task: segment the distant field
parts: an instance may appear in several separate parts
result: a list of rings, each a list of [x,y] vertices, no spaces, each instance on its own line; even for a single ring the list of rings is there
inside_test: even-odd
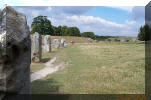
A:
[[[72,36],[51,36],[51,43],[53,39],[59,39],[60,42],[63,37],[65,39],[67,43],[70,43],[70,41],[73,41],[77,43],[88,43],[88,38],[84,37],[80,37]],[[42,43],[43,41],[44,35],[42,35]],[[31,36],[32,38],[32,35]]]
[[[96,43],[90,44],[76,44],[72,46],[69,46],[66,48],[61,49],[55,52],[45,54],[44,58],[48,58],[53,56],[56,55],[58,60],[64,62],[68,64],[64,69],[47,76],[46,78],[32,82],[32,93],[41,93],[39,94],[45,93],[49,94],[54,93],[65,93],[69,94],[72,93],[76,94],[81,93],[99,94],[97,93],[106,94],[131,94],[136,93],[141,94],[145,93],[145,59],[144,61],[145,55],[144,44],[126,43],[115,43],[101,42],[97,44]]]
[[[77,43],[88,43],[88,38],[82,37],[68,36],[51,36],[51,40],[56,39],[62,40],[60,39],[63,38],[66,40],[67,44],[68,43],[71,41],[75,41]]]
[[[51,36],[51,43],[53,39],[59,39],[60,42],[63,37],[65,39],[67,43],[70,43],[70,41],[74,41],[76,43],[88,43],[89,42],[88,39],[89,38],[83,37],[69,36]],[[131,40],[136,38],[136,42],[141,42],[135,37],[117,37],[113,38],[109,38],[101,41],[109,40],[113,42],[119,42],[121,38],[122,39],[127,40],[130,42],[131,42],[133,41]],[[43,42],[44,34],[43,36],[42,34],[42,44]],[[91,41],[94,43],[95,43],[95,40]],[[32,35],[31,36],[32,38]]]

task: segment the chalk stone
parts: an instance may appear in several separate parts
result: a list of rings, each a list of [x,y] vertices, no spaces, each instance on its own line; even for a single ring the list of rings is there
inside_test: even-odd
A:
[[[42,57],[42,39],[41,35],[37,32],[36,32],[32,35],[31,44],[31,58],[32,62],[40,62]]]
[[[137,39],[136,38],[132,38],[131,40],[132,42],[136,42]]]
[[[122,39],[121,37],[120,42],[126,42],[126,41],[123,37]]]
[[[88,43],[92,43],[93,40],[90,38],[88,38]]]
[[[55,49],[58,49],[60,47],[60,43],[58,39],[53,39],[52,43],[52,47]]]
[[[44,48],[43,46],[44,50],[43,48],[44,52],[50,52],[51,50],[51,44],[50,35],[46,35],[44,38]]]
[[[62,47],[66,47],[67,43],[66,45],[66,40],[62,38],[61,41],[61,45]]]
[[[31,54],[31,42],[29,34],[29,30],[27,29],[27,25],[26,16],[16,11],[12,8],[8,6],[7,5],[0,13],[0,98],[4,95],[11,94],[9,93],[20,94],[29,94],[30,92],[30,68],[31,58],[30,60]]]

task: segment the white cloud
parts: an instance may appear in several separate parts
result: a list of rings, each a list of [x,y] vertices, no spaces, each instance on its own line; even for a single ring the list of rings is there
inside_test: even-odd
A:
[[[119,9],[126,11],[131,12],[134,6],[107,6],[109,7]]]
[[[48,16],[51,12],[52,8],[50,7],[46,7],[36,6],[38,7],[34,6],[35,7],[31,6],[29,7],[23,6],[18,6],[13,8],[17,9],[16,10],[25,14],[28,20],[28,22],[29,26],[32,22],[34,17],[38,17],[36,16],[41,15]]]
[[[79,16],[75,15],[73,16],[67,16],[67,17],[63,19],[59,19],[51,18],[50,19],[52,23],[52,24],[57,26],[60,25],[75,26],[79,27],[81,32],[90,31],[91,31],[99,35],[105,35],[122,36],[137,36],[139,28],[142,25],[134,21],[128,21],[128,20],[123,24],[119,24],[114,22],[108,21],[99,17],[87,16]]]
[[[144,23],[141,24],[135,21],[136,20],[132,21],[126,20],[125,23],[121,24],[114,22],[106,20],[100,17],[89,16],[85,16],[85,14],[82,14],[88,11],[84,9],[84,7],[83,6],[83,10],[81,13],[77,13],[74,7],[72,8],[71,6],[70,10],[64,11],[57,10],[53,7],[18,7],[15,8],[21,12],[25,13],[27,16],[29,26],[30,25],[34,17],[35,17],[41,14],[45,16],[48,16],[52,23],[52,25],[58,26],[59,25],[75,26],[79,28],[81,32],[90,31],[94,32],[95,34],[102,35],[111,35],[118,36],[116,35],[123,36],[137,36],[139,29],[141,25],[144,25]],[[72,14],[68,12],[73,11]],[[60,9],[62,8],[57,8]]]
[[[52,10],[54,13],[55,15],[55,13],[58,14],[62,13],[67,14],[71,14],[75,15],[73,14],[77,15],[81,15],[86,13],[94,7],[92,6],[56,6],[51,8],[54,8]]]

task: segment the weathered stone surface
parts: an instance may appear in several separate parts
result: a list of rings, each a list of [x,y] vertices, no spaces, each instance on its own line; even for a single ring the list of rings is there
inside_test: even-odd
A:
[[[132,42],[136,42],[137,38],[132,38],[131,40]]]
[[[52,47],[56,49],[58,49],[60,47],[60,43],[58,39],[53,39],[52,43]]]
[[[42,38],[40,34],[36,32],[32,35],[32,37],[31,42],[32,40],[31,49],[31,60],[34,62],[40,62],[41,61],[42,53]]]
[[[64,39],[62,37],[61,41],[61,45],[63,48],[64,43]]]
[[[67,43],[66,45],[66,40],[62,38],[61,41],[61,45],[62,47],[66,47]]]
[[[111,39],[107,38],[109,39],[105,39],[106,42],[111,42]]]
[[[46,35],[44,38],[44,47],[43,48],[44,52],[50,52],[51,50],[51,44],[50,35]]]
[[[126,39],[122,38],[120,38],[120,42],[126,42]]]
[[[90,38],[88,38],[88,43],[92,43],[94,41]]]
[[[29,94],[30,92],[30,68],[31,58],[30,60],[31,54],[31,41],[29,35],[29,31],[27,28],[27,23],[25,15],[22,14],[16,11],[12,8],[7,6],[0,13],[0,92],[1,96],[3,92],[4,95],[7,94],[13,93],[18,94]]]
[[[96,43],[101,42],[99,40],[95,40]]]

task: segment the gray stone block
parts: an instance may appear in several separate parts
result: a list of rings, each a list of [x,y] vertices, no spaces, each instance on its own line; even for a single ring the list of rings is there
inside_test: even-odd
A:
[[[51,44],[50,35],[46,35],[45,37],[44,35],[44,47],[43,48],[44,52],[50,52],[51,50]]]
[[[31,44],[31,60],[34,62],[40,62],[42,57],[42,39],[41,35],[37,32],[36,32],[32,35]]]
[[[11,93],[20,94],[29,94],[30,92],[30,68],[31,58],[30,60],[31,54],[31,43],[29,31],[27,28],[27,25],[26,16],[16,11],[12,8],[7,6],[0,12],[0,93],[3,93],[3,95]]]

